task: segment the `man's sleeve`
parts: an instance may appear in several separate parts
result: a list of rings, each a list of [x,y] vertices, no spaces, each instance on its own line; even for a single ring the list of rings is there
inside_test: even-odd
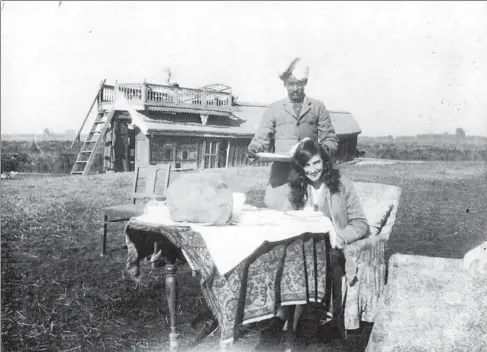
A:
[[[258,151],[269,151],[270,141],[275,132],[275,120],[273,111],[272,107],[268,107],[265,111],[260,121],[256,132],[248,147],[249,150]]]
[[[320,103],[319,111],[318,126],[318,140],[321,145],[326,149],[327,149],[331,156],[333,157],[337,151],[338,147],[338,138],[332,125],[331,120],[329,113],[323,103]]]

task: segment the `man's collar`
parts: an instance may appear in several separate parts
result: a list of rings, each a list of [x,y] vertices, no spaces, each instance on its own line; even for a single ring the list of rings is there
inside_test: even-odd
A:
[[[283,105],[286,111],[290,114],[298,119],[298,120],[304,116],[310,109],[311,102],[305,94],[303,101],[302,102],[302,106],[300,116],[296,117],[295,114],[293,107],[293,102],[287,97],[283,99]]]
[[[283,101],[284,101],[284,104],[303,103],[301,104],[306,105],[310,103],[309,98],[308,100],[307,95],[304,95],[303,100],[300,102],[295,102],[290,99],[289,96],[286,96]]]

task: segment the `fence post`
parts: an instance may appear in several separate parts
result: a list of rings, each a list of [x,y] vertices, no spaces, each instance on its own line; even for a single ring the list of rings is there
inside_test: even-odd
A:
[[[145,109],[145,105],[148,100],[147,99],[147,83],[145,79],[144,80],[142,86],[142,103],[144,106]]]

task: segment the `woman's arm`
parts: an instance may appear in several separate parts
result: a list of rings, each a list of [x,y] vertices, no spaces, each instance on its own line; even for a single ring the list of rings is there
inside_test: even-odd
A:
[[[341,191],[345,200],[348,219],[348,223],[346,227],[342,229],[337,229],[337,236],[341,237],[347,245],[367,236],[369,231],[369,226],[361,205],[358,195],[352,182],[343,176],[341,180],[342,187]]]

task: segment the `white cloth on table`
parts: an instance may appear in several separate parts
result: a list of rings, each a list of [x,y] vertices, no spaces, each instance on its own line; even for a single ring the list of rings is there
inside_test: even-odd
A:
[[[202,236],[216,266],[220,274],[224,275],[250,255],[265,242],[275,242],[294,237],[306,232],[317,233],[329,233],[331,246],[335,248],[336,234],[330,219],[324,216],[307,216],[306,212],[300,212],[296,211],[289,215],[285,213],[268,209],[260,209],[248,207],[239,213],[235,223],[224,226],[208,226],[207,224],[178,222],[172,221],[167,206],[159,206],[149,210],[144,214],[136,218],[139,221],[156,225],[175,226],[187,225]]]

